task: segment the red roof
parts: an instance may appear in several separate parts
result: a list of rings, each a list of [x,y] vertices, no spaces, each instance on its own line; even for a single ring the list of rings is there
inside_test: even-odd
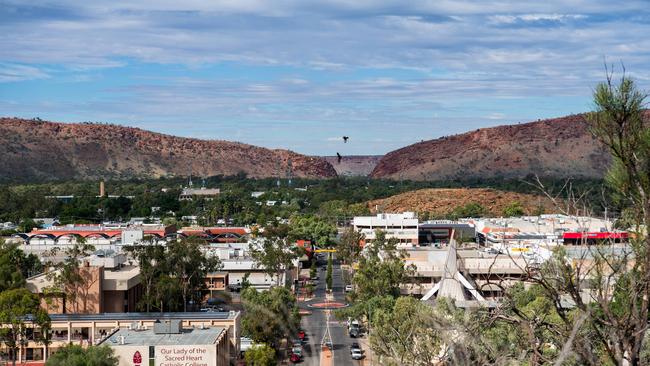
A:
[[[136,229],[141,227],[122,227],[118,228],[112,227],[108,228],[100,225],[75,225],[73,226],[55,226],[45,229],[33,229],[28,235],[31,237],[39,235],[52,236],[56,238],[73,235],[83,237],[101,236],[110,238],[112,237],[121,236],[123,230]],[[175,232],[175,228],[172,224],[167,226],[160,226],[152,228],[143,227],[144,235],[155,235],[160,237],[164,237],[168,234]]]
[[[628,239],[628,232],[565,232],[563,235],[563,239]]]
[[[247,233],[247,229],[242,227],[211,227],[209,228],[205,228],[205,231],[210,234],[215,235],[230,233],[236,234],[240,236],[246,235]]]
[[[312,251],[313,247],[311,243],[311,241],[305,240],[297,240],[296,243],[297,246],[300,247],[304,248],[308,253]]]

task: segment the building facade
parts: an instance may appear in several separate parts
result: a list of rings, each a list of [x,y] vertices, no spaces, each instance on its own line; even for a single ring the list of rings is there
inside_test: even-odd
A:
[[[387,238],[393,238],[398,240],[401,246],[417,246],[419,238],[418,231],[418,220],[413,212],[406,212],[398,214],[378,214],[375,216],[366,216],[354,217],[353,222],[354,230],[361,232],[365,237],[365,242],[370,243],[376,239],[376,231],[379,230],[385,232]]]

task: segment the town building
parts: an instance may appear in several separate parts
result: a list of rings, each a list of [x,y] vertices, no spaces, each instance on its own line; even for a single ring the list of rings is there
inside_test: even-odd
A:
[[[189,227],[184,227],[178,230],[178,234],[183,237],[197,237],[205,239],[212,242],[228,243],[241,241],[246,239],[246,238],[252,231],[246,227],[211,227],[191,226]]]
[[[0,230],[13,230],[17,229],[18,226],[15,224],[11,222],[0,222]]]
[[[489,246],[503,246],[507,247],[518,246],[523,248],[537,245],[542,246],[595,244],[599,242],[618,243],[626,242],[628,238],[628,232],[616,230],[613,221],[594,217],[580,216],[570,216],[559,214],[550,214],[538,216],[527,216],[507,218],[490,218],[474,220],[479,243]]]
[[[68,313],[83,314],[117,313],[134,312],[143,294],[141,283],[140,270],[138,266],[127,263],[126,255],[112,252],[104,252],[100,250],[93,255],[83,259],[79,271],[84,281],[83,285],[75,287],[67,285],[61,290],[56,285],[54,277],[57,273],[47,272],[28,278],[26,285],[27,289],[40,296],[42,307],[52,314],[64,314]],[[69,296],[72,292],[76,296]]]
[[[195,199],[200,198],[207,200],[212,200],[217,197],[220,193],[220,188],[207,188],[203,187],[199,188],[193,188],[183,188],[178,200],[188,200],[190,201]]]
[[[236,243],[211,243],[205,250],[210,254],[216,256],[221,260],[222,266],[220,272],[227,273],[227,281],[229,289],[237,291],[241,288],[245,278],[252,288],[260,290],[268,289],[278,284],[285,284],[291,282],[292,271],[287,270],[283,270],[275,275],[271,276],[267,273],[266,269],[258,265],[251,255],[252,246],[259,245],[257,241],[253,240],[248,242]]]
[[[19,364],[43,364],[52,353],[69,344],[75,344],[83,346],[106,344],[114,348],[120,359],[120,365],[135,365],[133,357],[135,352],[127,354],[128,347],[137,343],[147,347],[139,353],[142,358],[142,366],[149,365],[149,346],[157,347],[154,342],[166,342],[165,347],[173,347],[188,348],[194,341],[203,348],[215,347],[214,352],[206,350],[205,354],[215,355],[214,363],[205,362],[206,365],[224,365],[223,359],[228,359],[230,363],[238,356],[240,344],[240,312],[224,312],[149,313],[112,313],[90,314],[51,314],[51,342],[47,347],[37,340],[41,329],[35,328],[28,331],[17,356]],[[165,336],[178,342],[164,341],[160,334],[156,335],[154,329],[161,326],[168,329],[173,326],[181,329],[182,333],[165,335]],[[154,360],[158,360],[157,355],[163,355],[162,349],[153,349]],[[119,344],[122,336],[125,344]],[[208,332],[201,333],[202,328]]]
[[[62,254],[68,248],[78,243],[78,238],[83,238],[86,244],[92,245],[97,249],[120,251],[122,246],[135,244],[142,241],[145,237],[160,240],[176,236],[176,227],[172,225],[146,224],[133,225],[121,224],[73,224],[39,229],[35,228],[30,233],[19,233],[14,236],[22,241],[20,247],[24,252],[39,255],[51,251],[57,247]]]
[[[199,326],[183,327],[182,319],[164,319],[154,321],[152,328],[144,327],[137,327],[129,329],[121,328],[102,340],[99,344],[111,347],[118,358],[120,366],[145,365],[190,365],[213,366],[229,366],[231,357],[227,329],[223,327],[206,325],[202,322]]]
[[[431,220],[419,224],[418,229],[418,244],[422,246],[427,245],[437,245],[449,243],[454,232],[456,237],[472,241],[476,238],[476,231],[473,222],[445,220]]]
[[[33,220],[40,228],[47,229],[60,224],[59,220],[56,218],[34,218]]]
[[[490,301],[500,298],[503,294],[503,290],[526,277],[526,269],[535,263],[521,253],[514,255],[504,255],[496,253],[488,253],[474,246],[458,248],[454,240],[440,247],[430,246],[406,249],[405,264],[414,270],[413,275],[401,286],[402,294],[429,299],[439,291],[441,281],[458,282],[461,286],[462,291],[456,289],[456,285],[444,285],[445,289],[464,296],[456,296],[455,300],[463,302],[468,301]]]
[[[387,238],[393,238],[399,241],[400,246],[417,246],[419,241],[418,224],[418,220],[416,216],[413,212],[405,212],[398,214],[381,213],[374,216],[364,216],[354,217],[353,222],[354,230],[358,231],[365,235],[365,243],[370,243],[376,239],[376,231],[379,230],[385,232]]]

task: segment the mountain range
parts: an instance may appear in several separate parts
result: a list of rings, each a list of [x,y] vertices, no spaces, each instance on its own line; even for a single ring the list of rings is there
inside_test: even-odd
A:
[[[197,175],[203,176],[244,174],[254,178],[285,176],[312,178],[332,178],[338,176],[367,176],[378,179],[441,180],[460,180],[478,178],[519,178],[534,175],[557,178],[601,178],[609,165],[611,158],[608,152],[590,133],[585,115],[579,114],[558,118],[487,128],[421,142],[390,152],[383,156],[346,156],[339,162],[336,156],[321,157],[304,155],[284,149],[269,149],[242,143],[219,140],[205,140],[179,137],[111,124],[83,123],[61,123],[13,118],[0,118],[0,181],[34,181],[76,179],[118,179]],[[646,111],[646,116],[650,121],[650,112]]]
[[[0,181],[33,181],[73,179],[103,179],[150,178],[166,176],[186,176],[190,174],[202,176],[245,174],[255,178],[286,176],[289,170],[294,177],[317,178],[329,178],[338,176],[333,167],[323,159],[300,154],[287,150],[263,148],[242,143],[217,140],[205,140],[178,137],[117,125],[88,123],[59,123],[11,118],[0,118]]]
[[[388,153],[379,161],[369,176],[373,178],[421,180],[458,180],[478,178],[518,178],[534,175],[557,178],[602,178],[608,167],[611,159],[609,152],[591,134],[584,114],[581,114],[533,122],[479,129],[465,133],[417,143]]]

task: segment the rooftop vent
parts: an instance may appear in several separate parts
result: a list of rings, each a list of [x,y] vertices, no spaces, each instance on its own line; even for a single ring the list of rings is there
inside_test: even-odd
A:
[[[182,333],[182,321],[177,319],[168,319],[164,320],[155,320],[153,330],[155,334],[178,334]]]

